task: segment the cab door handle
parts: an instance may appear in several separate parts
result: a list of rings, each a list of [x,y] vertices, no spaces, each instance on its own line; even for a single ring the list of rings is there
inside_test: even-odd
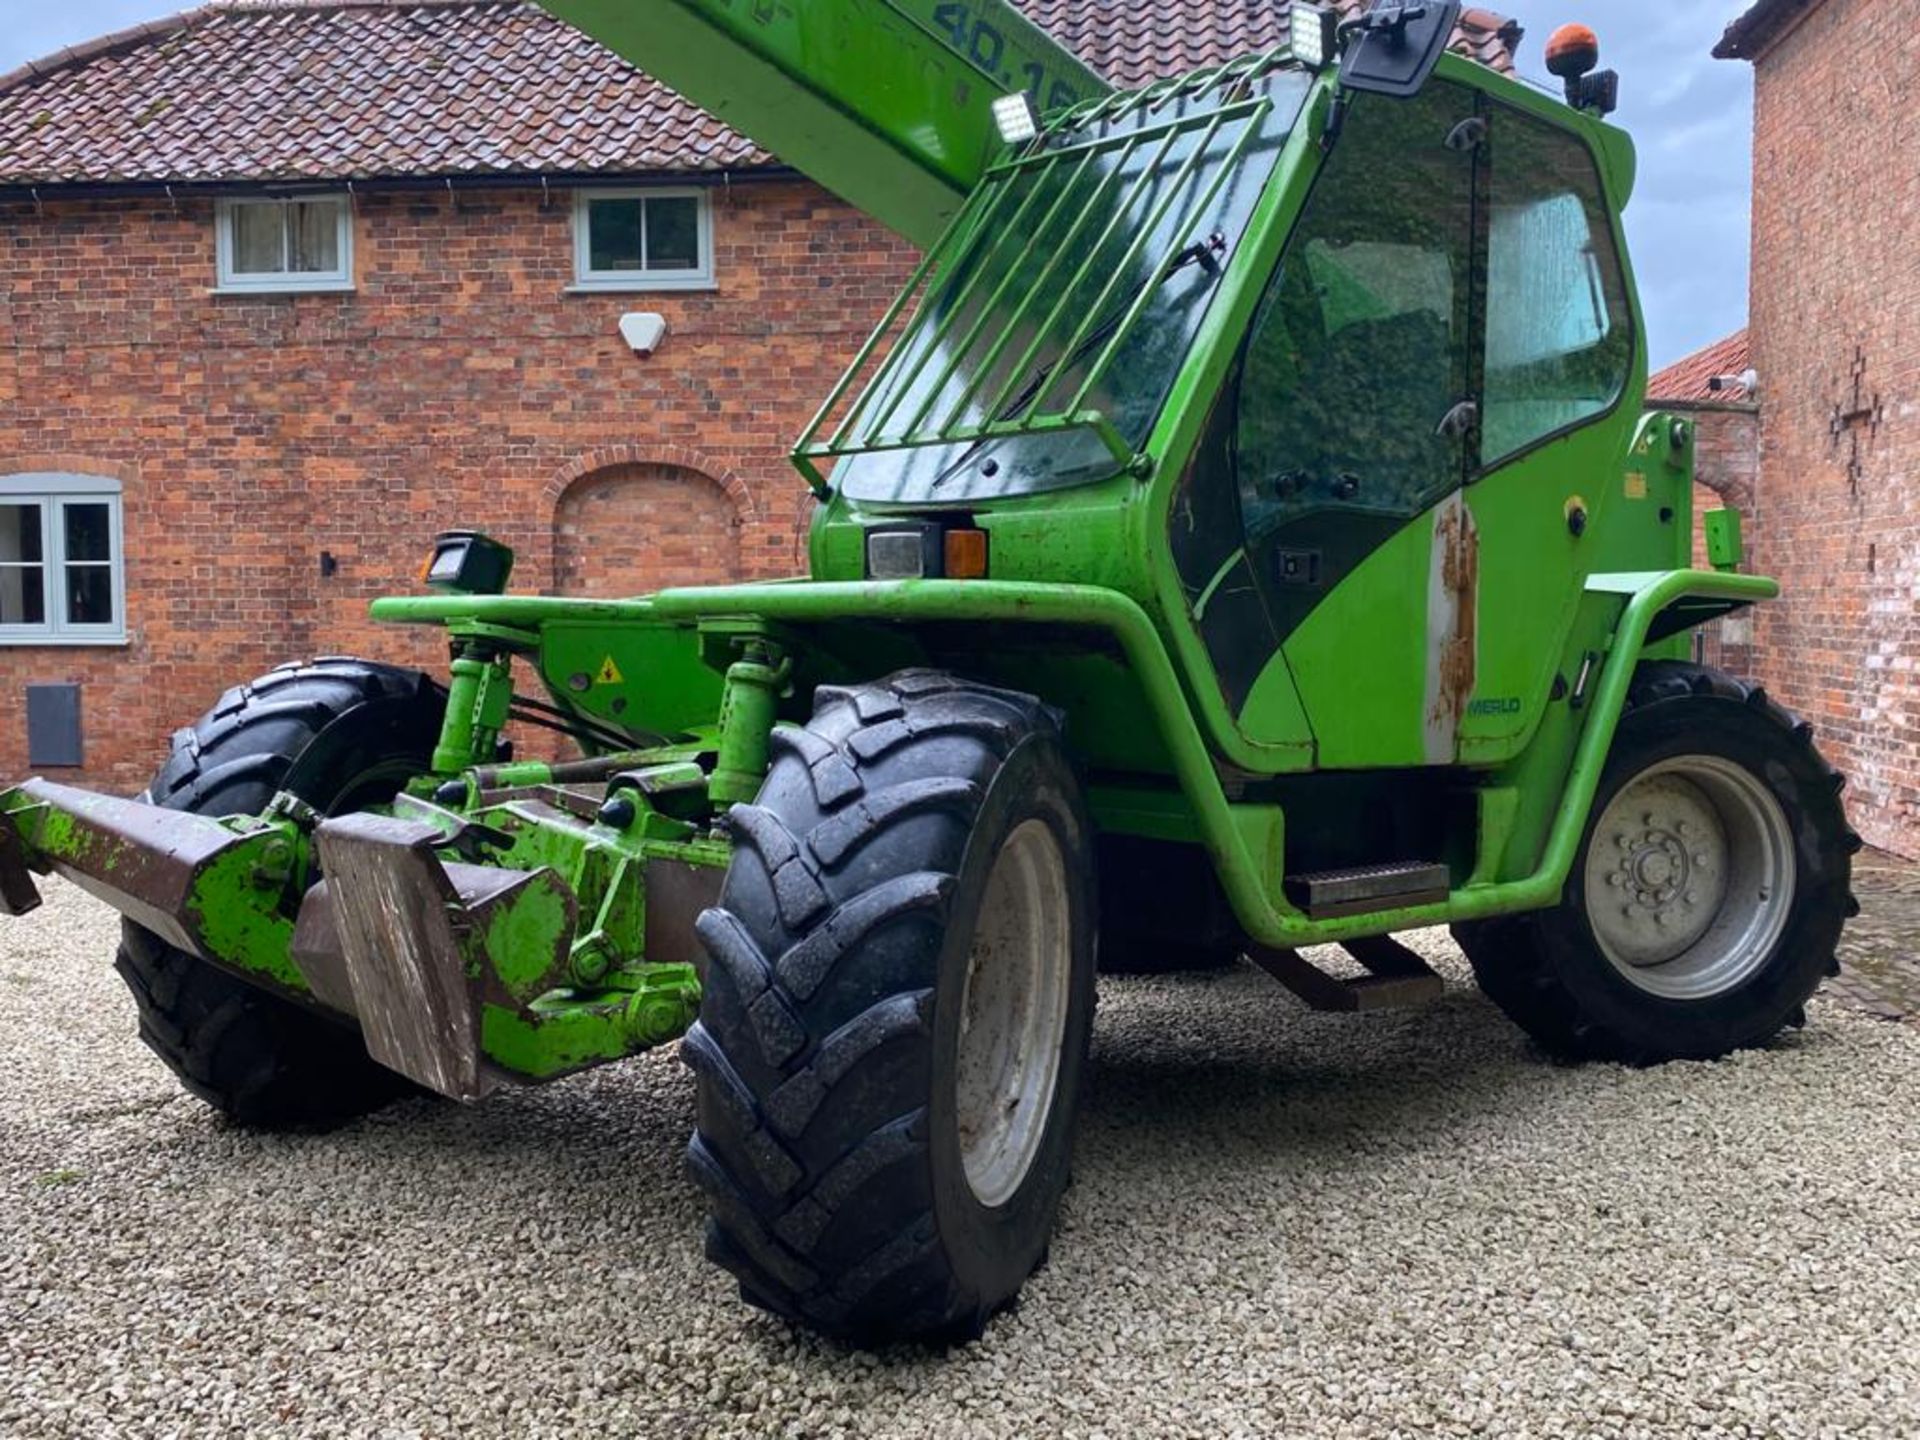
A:
[[[1471,434],[1478,426],[1481,410],[1475,401],[1466,400],[1454,405],[1440,422],[1436,434],[1441,437],[1451,439],[1462,439]]]

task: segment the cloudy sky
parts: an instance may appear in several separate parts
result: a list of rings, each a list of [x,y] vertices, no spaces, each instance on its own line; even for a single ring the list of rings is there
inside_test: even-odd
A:
[[[1617,119],[1634,133],[1641,151],[1641,179],[1628,218],[1656,364],[1663,364],[1739,328],[1745,321],[1749,222],[1751,71],[1746,64],[1711,60],[1709,52],[1726,24],[1747,8],[1744,0],[1495,0],[1490,7],[1514,15],[1529,28],[1521,64],[1528,73],[1543,77],[1542,49],[1553,27],[1570,20],[1586,20],[1600,28],[1607,64],[1623,72],[1623,104]],[[36,0],[0,0],[0,71],[83,40],[187,7],[167,0],[65,0],[56,6]]]

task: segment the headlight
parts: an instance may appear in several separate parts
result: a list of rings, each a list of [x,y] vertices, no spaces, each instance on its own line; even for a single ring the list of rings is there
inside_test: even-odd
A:
[[[504,594],[513,567],[514,553],[510,548],[478,532],[452,531],[440,534],[422,572],[421,579],[429,587],[454,593],[493,595]]]
[[[1337,14],[1332,9],[1302,0],[1295,0],[1290,9],[1289,43],[1293,59],[1311,69],[1321,69],[1333,58],[1337,43]]]
[[[1039,118],[1031,95],[1023,91],[1001,97],[992,103],[992,112],[1000,137],[1010,146],[1020,146],[1033,139],[1039,132]]]

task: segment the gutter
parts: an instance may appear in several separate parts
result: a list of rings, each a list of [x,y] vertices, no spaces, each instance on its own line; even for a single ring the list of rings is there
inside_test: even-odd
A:
[[[1726,401],[1650,397],[1647,402],[1649,408],[1667,411],[1701,414],[1721,413],[1757,416],[1761,413],[1761,403],[1753,401]]]
[[[780,164],[715,170],[575,171],[534,171],[405,176],[251,178],[214,180],[32,181],[0,180],[0,203],[23,202],[39,205],[50,201],[153,198],[175,200],[192,197],[326,194],[451,193],[513,190],[702,185],[723,188],[739,183],[788,182],[807,179],[797,170]]]
[[[1757,0],[1746,13],[1731,23],[1711,53],[1715,59],[1760,61],[1778,44],[1784,40],[1819,8],[1824,0]]]

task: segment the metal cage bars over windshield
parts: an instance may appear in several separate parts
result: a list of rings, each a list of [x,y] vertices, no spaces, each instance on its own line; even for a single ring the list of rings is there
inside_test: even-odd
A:
[[[1284,47],[1134,92],[1103,97],[1063,112],[1023,153],[992,167],[953,224],[926,256],[796,444],[793,460],[818,493],[829,487],[817,462],[870,453],[1081,429],[1092,429],[1122,468],[1135,464],[1136,449],[1105,412],[1087,404],[1143,319],[1159,286],[1195,253],[1195,234],[1275,104],[1253,82],[1292,59]],[[1179,100],[1203,102],[1185,114],[1154,122],[1153,115]],[[862,382],[861,393],[825,440],[821,434]],[[1129,119],[1145,122],[1076,140],[1102,124],[1117,127]],[[1092,282],[1098,286],[1090,301],[1075,302]]]

